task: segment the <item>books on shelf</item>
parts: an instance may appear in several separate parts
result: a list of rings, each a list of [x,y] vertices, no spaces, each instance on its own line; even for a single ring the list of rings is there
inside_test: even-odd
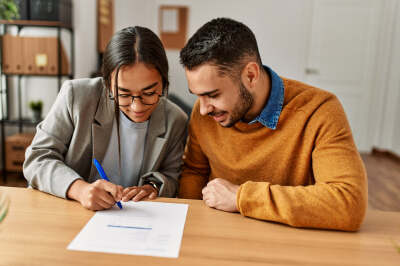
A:
[[[61,69],[60,74],[65,75],[69,75],[69,63],[62,43],[55,37],[27,37],[15,36],[7,34],[2,35],[2,73],[7,74],[58,75],[59,74],[58,53],[60,51],[61,65]],[[60,50],[59,49],[59,44],[61,44]]]

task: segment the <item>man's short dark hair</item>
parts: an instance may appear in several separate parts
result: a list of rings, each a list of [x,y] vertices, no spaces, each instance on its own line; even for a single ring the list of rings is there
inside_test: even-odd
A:
[[[257,63],[262,70],[261,56],[260,56],[256,39],[252,31],[247,26],[240,22],[227,18],[218,18],[212,20],[204,25],[191,37],[186,45],[180,52],[180,62],[186,69],[190,70],[197,66],[207,63],[214,64],[218,69],[222,75],[226,74],[230,76],[235,80],[240,79],[241,72],[247,63],[252,61]]]

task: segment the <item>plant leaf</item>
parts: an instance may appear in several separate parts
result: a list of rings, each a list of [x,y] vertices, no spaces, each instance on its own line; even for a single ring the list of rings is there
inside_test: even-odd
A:
[[[393,245],[399,254],[400,254],[400,246],[398,245],[397,244],[394,240],[395,239],[391,238],[390,239]]]

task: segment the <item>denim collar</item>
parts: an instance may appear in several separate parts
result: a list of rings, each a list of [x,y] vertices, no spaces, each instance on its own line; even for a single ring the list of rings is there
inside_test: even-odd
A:
[[[260,114],[254,119],[247,124],[251,124],[249,125],[259,122],[265,126],[271,129],[275,130],[277,125],[278,120],[283,106],[284,96],[284,85],[282,79],[271,69],[267,66],[264,65],[264,68],[270,77],[271,81],[271,90],[270,95],[268,101],[266,105]]]

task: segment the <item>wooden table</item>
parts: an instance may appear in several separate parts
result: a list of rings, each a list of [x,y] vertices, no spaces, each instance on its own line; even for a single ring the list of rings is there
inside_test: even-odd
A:
[[[67,247],[95,213],[85,209],[77,202],[58,198],[32,189],[22,188],[0,187],[0,192],[6,192],[11,198],[10,209],[5,219],[0,225],[0,265],[171,265],[264,265],[268,264],[293,265],[400,265],[400,256],[391,241],[392,237],[400,246],[400,213],[394,212],[368,211],[363,225],[359,231],[355,233],[326,230],[300,229],[281,224],[256,220],[244,217],[237,213],[227,213],[206,207],[202,201],[160,198],[156,201],[174,203],[188,203],[189,207],[179,257],[177,259],[67,250]]]

